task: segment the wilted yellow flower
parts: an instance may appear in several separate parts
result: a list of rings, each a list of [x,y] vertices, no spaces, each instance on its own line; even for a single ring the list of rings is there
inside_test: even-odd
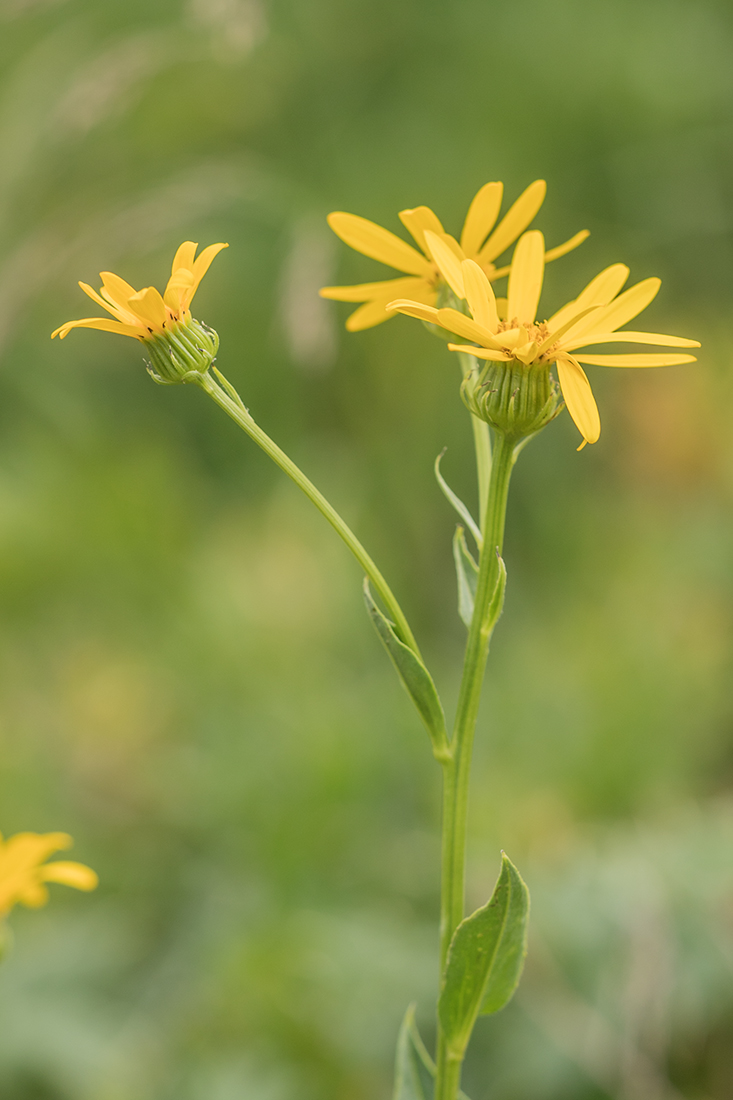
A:
[[[221,243],[210,245],[195,259],[197,243],[186,241],[177,249],[172,266],[172,273],[163,295],[153,286],[137,291],[124,280],[111,272],[100,272],[103,285],[98,295],[87,283],[79,282],[80,286],[88,296],[110,313],[115,319],[93,317],[67,322],[53,332],[52,338],[58,334],[62,340],[72,328],[82,327],[104,330],[145,340],[156,334],[164,334],[167,327],[190,320],[190,305],[198,286],[215,256],[228,245]]]
[[[491,284],[482,269],[472,260],[459,261],[451,250],[434,241],[433,248],[443,276],[457,297],[467,301],[471,317],[451,308],[436,309],[417,301],[397,300],[388,308],[433,323],[480,346],[449,344],[449,348],[498,364],[521,365],[525,371],[544,370],[555,364],[565,403],[584,440],[580,447],[599,439],[600,419],[588,379],[580,364],[643,368],[694,362],[696,357],[682,353],[620,354],[573,354],[591,345],[619,342],[690,348],[700,346],[699,342],[665,334],[617,330],[637,315],[655,298],[662,281],[649,277],[620,294],[630,270],[623,264],[613,264],[594,278],[577,297],[544,322],[535,321],[543,281],[545,260],[544,239],[539,231],[526,232],[517,243],[510,268],[505,319],[501,319]]]
[[[61,883],[85,891],[94,890],[98,883],[98,875],[86,865],[72,861],[45,862],[53,852],[69,848],[73,842],[69,835],[61,832],[41,834],[27,832],[16,834],[4,842],[0,834],[0,919],[8,914],[15,904],[20,903],[29,907],[42,907],[48,900],[48,891],[45,884],[51,882]]]
[[[387,305],[399,296],[434,306],[445,281],[434,251],[435,238],[455,254],[459,263],[465,259],[474,259],[491,281],[497,280],[508,273],[509,267],[496,268],[494,263],[530,224],[543,202],[546,191],[545,180],[536,180],[523,192],[496,227],[503,194],[503,183],[491,181],[481,188],[471,203],[461,233],[460,242],[446,232],[436,214],[426,206],[400,211],[399,217],[420,248],[420,252],[392,233],[367,219],[343,212],[331,213],[328,218],[329,226],[346,244],[365,255],[406,273],[409,277],[351,286],[322,288],[321,297],[342,301],[364,303],[346,321],[348,331],[359,331],[376,325],[391,317]],[[563,244],[547,252],[544,258],[547,263],[577,247],[589,234],[585,229]]]

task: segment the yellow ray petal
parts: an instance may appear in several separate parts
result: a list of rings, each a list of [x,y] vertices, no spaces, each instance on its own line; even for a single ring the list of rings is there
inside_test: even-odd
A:
[[[573,314],[560,328],[553,329],[545,341],[540,347],[540,352],[543,352],[553,344],[558,342],[568,331],[576,326],[581,319],[600,307],[596,306],[592,306]],[[566,345],[563,343],[563,350]]]
[[[353,332],[361,331],[375,326],[393,317],[394,313],[387,310],[388,299],[379,298],[363,304],[353,313],[347,319],[345,326],[348,331]]]
[[[462,262],[461,268],[466,298],[474,320],[490,332],[495,333],[499,323],[495,296],[489,280],[482,269],[471,259]]]
[[[438,323],[446,330],[464,338],[475,341],[483,346],[497,350],[501,350],[501,346],[489,330],[459,311],[449,308],[437,310]]]
[[[507,319],[507,312],[508,302],[506,297],[500,297],[496,299],[496,306],[498,315],[500,319],[505,320]]]
[[[503,193],[503,184],[499,182],[489,182],[478,191],[471,203],[465,220],[460,240],[461,247],[468,257],[476,255],[495,223],[500,210]]]
[[[59,334],[60,339],[64,339],[73,328],[83,327],[116,333],[123,335],[141,338],[144,334],[143,328],[125,324],[105,318],[88,318],[67,322],[52,332],[52,338]]]
[[[387,308],[390,313],[398,312],[419,319],[427,321],[430,323],[438,324],[438,310],[432,307],[415,301],[398,299],[387,303]]]
[[[616,342],[626,342],[664,346],[693,348],[702,346],[698,341],[663,334],[622,330],[614,332],[599,333],[594,331],[592,336],[579,337],[568,343],[563,341],[563,349],[568,350],[593,344]]]
[[[463,352],[471,354],[481,359],[499,362],[507,362],[511,360],[511,356],[505,354],[494,350],[478,347],[471,345],[457,345],[449,342],[448,346],[449,350]]]
[[[575,355],[576,360],[586,364],[613,367],[623,367],[644,368],[676,365],[696,361],[696,357],[680,353],[671,353],[647,354],[598,355]]]
[[[426,229],[425,234],[426,245],[437,266],[442,277],[456,296],[463,299],[465,294],[461,269],[461,262],[450,245],[444,238]]]
[[[348,245],[363,254],[409,274],[427,276],[432,275],[432,268],[429,261],[403,240],[382,227],[362,217],[342,212],[333,212],[328,217],[328,223],[334,232]]]
[[[103,280],[102,295],[109,300],[120,309],[127,310],[127,303],[130,297],[136,293],[135,289],[122,278],[111,272],[100,272],[100,276]]]
[[[123,320],[124,316],[131,317],[130,311],[126,311],[114,306],[103,298],[89,285],[79,281],[78,285],[90,298],[119,320]]]
[[[158,290],[153,287],[147,287],[131,296],[129,300],[129,308],[140,318],[143,323],[161,331],[168,317],[163,299]]]
[[[508,318],[512,319],[516,317],[521,323],[534,323],[542,287],[544,268],[544,238],[540,231],[531,231],[524,234],[518,242],[514,252],[508,284]]]
[[[661,285],[661,279],[653,277],[640,281],[595,313],[582,321],[577,328],[571,330],[573,339],[584,335],[588,337],[587,343],[592,343],[592,334],[611,332],[635,317],[649,305],[656,295]]]
[[[565,255],[576,248],[586,240],[591,233],[587,229],[579,232],[562,244],[551,249],[545,253],[545,264],[550,262]]]
[[[402,297],[410,298],[415,297],[422,301],[424,296],[431,295],[435,299],[436,293],[431,283],[424,279],[410,276],[405,278],[399,278],[349,286],[320,288],[319,293],[321,297],[332,300],[350,302],[365,302],[392,293],[393,298]]]
[[[547,321],[549,327],[555,330],[560,328],[573,316],[588,307],[596,305],[601,306],[607,305],[619,292],[629,276],[629,268],[625,265],[618,263],[610,266],[599,273],[584,289],[577,298],[563,307]]]
[[[51,882],[63,884],[85,891],[92,891],[98,884],[98,876],[92,869],[80,863],[73,861],[56,861],[41,867],[41,877],[44,882]]]
[[[482,262],[492,261],[504,252],[528,226],[535,216],[543,202],[546,192],[546,184],[544,180],[536,180],[528,187],[515,202],[481,249],[479,255]]]
[[[38,882],[29,882],[17,891],[17,901],[29,908],[39,908],[44,906],[48,901],[49,896],[48,891],[42,883]]]
[[[586,442],[595,444],[600,434],[600,419],[596,403],[587,377],[578,363],[571,356],[556,361],[558,378],[566,405],[571,416]]]
[[[416,208],[403,210],[399,214],[399,218],[414,238],[421,249],[426,250],[426,244],[423,232],[427,229],[439,235],[445,233],[440,221],[433,211],[427,206],[421,206]]]
[[[214,258],[224,249],[228,247],[228,243],[220,242],[206,247],[196,259],[192,266],[193,281],[192,286],[181,289],[181,309],[188,309],[202,279],[208,270]]]
[[[170,274],[174,274],[180,268],[192,269],[198,244],[190,241],[186,241],[179,246],[173,260]]]

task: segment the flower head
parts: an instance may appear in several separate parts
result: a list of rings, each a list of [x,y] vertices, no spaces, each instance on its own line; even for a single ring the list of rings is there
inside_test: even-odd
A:
[[[183,381],[190,372],[205,372],[213,362],[218,348],[218,335],[191,317],[190,304],[202,279],[215,256],[228,245],[224,243],[210,245],[196,257],[197,243],[186,241],[178,248],[173,261],[171,275],[163,295],[153,286],[137,291],[120,277],[110,272],[100,272],[103,284],[98,295],[88,284],[78,282],[85,293],[110,313],[114,319],[95,317],[66,322],[51,334],[63,340],[73,328],[86,327],[134,337],[145,342],[151,355],[148,371],[156,381],[167,384]]]
[[[435,213],[426,206],[400,211],[399,217],[418,245],[420,252],[389,231],[362,217],[342,212],[331,213],[328,218],[329,225],[344,242],[361,253],[406,273],[407,277],[345,287],[325,287],[320,292],[322,297],[343,301],[364,303],[346,321],[347,330],[357,331],[378,325],[392,316],[386,306],[397,297],[408,298],[427,305],[436,306],[442,288],[450,285],[445,278],[442,261],[445,256],[453,256],[457,264],[466,259],[472,259],[492,282],[508,274],[509,267],[496,267],[494,261],[503,254],[533,220],[544,200],[546,189],[545,180],[536,180],[524,191],[497,225],[503,194],[503,183],[489,182],[478,191],[469,208],[459,241],[447,233]],[[558,258],[579,245],[588,235],[588,231],[581,231],[569,240],[544,254],[545,263]]]
[[[448,344],[451,350],[465,352],[493,364],[511,364],[526,371],[548,370],[554,363],[565,403],[584,440],[581,446],[598,441],[600,433],[600,418],[588,379],[580,364],[643,368],[694,362],[696,357],[683,353],[619,354],[575,354],[588,346],[617,342],[684,348],[700,347],[699,342],[675,336],[618,329],[646,308],[659,291],[661,280],[649,277],[621,293],[630,271],[624,264],[613,264],[594,278],[577,297],[545,321],[536,320],[545,267],[544,237],[537,230],[525,233],[517,243],[510,268],[506,309],[502,318],[489,280],[477,262],[441,256],[443,275],[458,298],[466,299],[471,317],[451,308],[437,309],[418,301],[396,300],[388,308],[430,322],[479,346]],[[480,400],[481,382],[476,393]]]
[[[42,907],[48,900],[48,891],[45,883],[53,882],[65,884],[86,891],[94,890],[98,883],[98,877],[95,872],[83,864],[71,861],[45,862],[54,852],[69,848],[73,842],[69,835],[61,832],[43,834],[29,833],[18,833],[4,842],[0,834],[0,919],[8,914],[15,904],[20,903],[29,907]]]

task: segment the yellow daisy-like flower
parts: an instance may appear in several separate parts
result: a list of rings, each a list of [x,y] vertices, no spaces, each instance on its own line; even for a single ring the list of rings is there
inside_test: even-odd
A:
[[[161,335],[174,325],[191,322],[190,304],[201,281],[215,256],[228,245],[224,243],[210,245],[195,259],[197,244],[186,240],[177,250],[172,265],[172,273],[163,295],[153,286],[137,291],[124,280],[112,272],[100,272],[103,284],[99,294],[82,281],[78,284],[86,294],[111,314],[114,319],[94,317],[66,322],[52,333],[52,338],[58,335],[63,340],[72,329],[82,327],[107,331],[146,340],[157,334]]]
[[[446,232],[436,214],[426,206],[401,211],[398,216],[420,247],[420,252],[392,233],[367,219],[344,212],[332,212],[327,219],[330,227],[346,244],[365,255],[406,273],[408,277],[351,286],[322,288],[321,297],[340,301],[364,303],[346,321],[348,331],[358,331],[380,324],[392,315],[386,306],[397,297],[408,298],[434,307],[445,281],[436,252],[436,241],[452,252],[459,262],[469,258],[477,263],[489,280],[494,281],[509,273],[509,267],[496,268],[494,262],[524,231],[538,212],[546,193],[546,181],[537,179],[524,191],[497,225],[503,194],[503,183],[490,181],[480,189],[471,203],[458,241]],[[577,247],[590,234],[585,229],[544,255],[545,262],[550,262]]]
[[[687,348],[700,347],[697,341],[669,335],[618,329],[646,308],[658,292],[662,280],[649,277],[620,294],[630,272],[624,264],[613,264],[594,278],[577,297],[544,322],[535,320],[544,276],[545,250],[543,235],[537,231],[526,232],[517,243],[509,274],[506,320],[501,320],[491,283],[479,265],[471,260],[460,261],[449,249],[440,249],[441,272],[456,296],[467,301],[471,317],[451,308],[435,309],[419,301],[395,300],[388,309],[429,321],[480,346],[448,344],[451,350],[464,352],[496,364],[514,364],[525,371],[548,370],[554,363],[567,408],[583,437],[583,444],[596,442],[600,434],[600,418],[588,379],[580,364],[644,368],[695,362],[695,356],[680,353],[622,354],[575,354],[588,346],[619,342]]]
[[[17,834],[5,841],[0,837],[0,918],[6,916],[17,902],[29,907],[40,907],[46,904],[49,896],[46,883],[57,882],[85,891],[95,890],[99,878],[94,871],[83,864],[72,861],[45,862],[52,853],[71,847],[73,840],[68,834],[60,832],[41,834],[27,832]]]

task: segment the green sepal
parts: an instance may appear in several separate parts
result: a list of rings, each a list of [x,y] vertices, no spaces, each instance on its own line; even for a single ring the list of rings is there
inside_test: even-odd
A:
[[[464,528],[458,524],[453,540],[453,552],[457,577],[458,593],[458,608],[459,614],[466,627],[470,628],[473,612],[479,572],[479,568],[466,545]]]
[[[439,760],[446,760],[450,758],[444,711],[432,677],[420,658],[398,638],[393,624],[377,607],[371,595],[368,578],[365,578],[363,591],[368,612],[405,688],[412,699],[431,738],[434,756]]]
[[[445,450],[436,457],[434,468],[436,479],[442,491],[471,532],[480,551],[483,543],[482,533],[478,525],[473,518],[468,508],[450,488],[440,472],[440,463]]]
[[[426,1093],[432,1097],[433,1092],[432,1083],[436,1076],[437,1071],[435,1063],[428,1052],[419,1033],[415,1019],[415,1003],[411,1003],[407,1010],[401,1026],[398,1038],[396,1061],[394,1100],[408,1100],[415,1096],[422,1098]],[[460,1089],[456,1100],[469,1100],[464,1092]],[[415,1092],[415,1082],[421,1090]],[[414,1089],[408,1092],[410,1086]]]
[[[507,1004],[517,987],[524,963],[529,909],[529,893],[520,875],[506,855],[502,852],[502,868],[491,898],[487,904],[462,921],[456,930],[451,942],[438,1004],[438,1014],[449,1049],[454,1055],[463,1056],[478,1015],[497,1012]]]

